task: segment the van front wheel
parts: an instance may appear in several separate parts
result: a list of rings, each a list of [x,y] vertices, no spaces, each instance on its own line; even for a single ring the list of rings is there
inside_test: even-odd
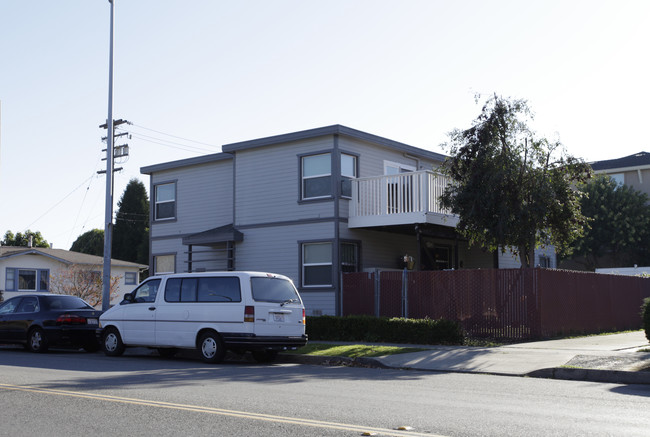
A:
[[[215,332],[207,332],[202,334],[199,340],[198,347],[201,357],[204,362],[212,364],[219,363],[222,361],[225,355],[225,349],[220,336]]]

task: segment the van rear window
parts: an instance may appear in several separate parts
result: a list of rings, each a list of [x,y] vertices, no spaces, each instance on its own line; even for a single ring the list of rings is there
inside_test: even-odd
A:
[[[194,278],[172,278],[167,280],[165,291],[165,300],[168,302],[241,302],[241,295],[239,277],[196,277]]]
[[[255,301],[272,302],[282,303],[285,302],[300,302],[300,299],[296,290],[292,283],[285,279],[273,277],[253,277],[251,280],[252,296]]]

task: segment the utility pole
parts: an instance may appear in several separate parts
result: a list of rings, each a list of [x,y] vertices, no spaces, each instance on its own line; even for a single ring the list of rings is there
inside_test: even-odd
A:
[[[113,193],[114,151],[114,131],[113,108],[113,56],[114,34],[114,4],[115,0],[109,0],[110,6],[110,32],[109,55],[109,74],[108,97],[108,115],[106,125],[107,132],[106,177],[105,229],[104,230],[104,239],[102,287],[102,311],[107,311],[110,307],[111,264],[112,252],[112,237]]]

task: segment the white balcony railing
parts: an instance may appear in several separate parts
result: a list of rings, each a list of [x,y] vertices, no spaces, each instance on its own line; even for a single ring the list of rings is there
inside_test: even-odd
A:
[[[431,223],[455,226],[458,220],[456,216],[451,215],[449,211],[441,208],[438,199],[449,182],[445,176],[429,171],[420,171],[389,175],[352,179],[352,199],[349,212],[349,227],[359,227],[415,223]]]

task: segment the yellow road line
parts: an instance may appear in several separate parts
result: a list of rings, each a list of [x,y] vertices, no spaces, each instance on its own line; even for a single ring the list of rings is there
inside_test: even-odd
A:
[[[297,418],[272,415],[207,407],[147,400],[106,395],[80,392],[4,384],[0,384],[0,389],[38,393],[87,399],[93,399],[103,401],[148,406],[203,413],[279,423],[299,425],[364,433],[372,433],[400,437],[412,436],[417,437],[444,437],[439,435],[381,428],[375,428],[356,425]]]

